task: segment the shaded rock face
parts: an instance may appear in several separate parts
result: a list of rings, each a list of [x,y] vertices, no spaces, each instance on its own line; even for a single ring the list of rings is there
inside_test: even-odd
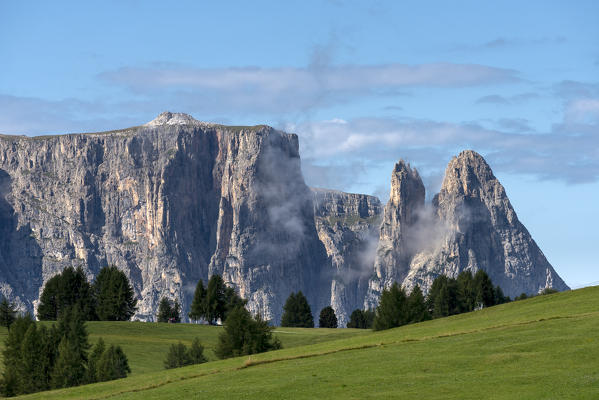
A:
[[[383,219],[380,227],[379,240],[374,261],[374,275],[370,281],[368,293],[365,304],[367,308],[375,308],[381,293],[384,288],[391,286],[393,282],[403,282],[409,271],[409,266],[415,250],[412,242],[412,233],[424,208],[425,190],[423,183],[417,171],[401,160],[395,165],[391,178],[391,188],[389,201],[385,206]]]
[[[390,240],[397,240],[400,244],[399,248],[401,253],[402,224],[409,226],[407,236],[412,238],[413,243],[405,258],[399,257],[391,258],[385,253],[378,252],[375,264],[375,275],[370,282],[370,287],[365,303],[365,307],[376,305],[381,288],[390,285],[394,280],[400,282],[409,290],[417,283],[427,292],[436,276],[443,274],[454,278],[462,271],[484,269],[495,283],[501,286],[505,294],[514,297],[523,292],[536,293],[549,286],[559,290],[568,290],[567,286],[551,266],[526,229],[520,222],[503,188],[483,158],[473,151],[465,151],[452,159],[447,168],[440,193],[434,197],[432,207],[422,209],[415,221],[413,217],[401,213],[403,198],[397,203],[392,197],[398,190],[396,182],[404,183],[396,178],[393,182],[391,200],[386,208],[381,231],[381,242],[387,239],[391,231]],[[399,227],[394,230],[384,226],[386,220],[393,224],[397,214]],[[377,264],[387,267],[377,269]]]
[[[326,252],[316,233],[311,193],[301,177],[297,136],[280,132],[266,126],[234,128],[202,123],[182,114],[165,113],[147,125],[120,131],[95,134],[80,134],[33,138],[0,136],[0,291],[25,309],[34,310],[44,282],[67,266],[82,266],[91,280],[104,265],[116,265],[129,276],[139,301],[136,318],[153,321],[160,297],[178,298],[186,316],[197,281],[217,272],[249,300],[248,309],[278,323],[283,303],[291,291],[303,290],[315,311],[328,303],[331,287],[320,278],[323,270],[328,272]]]
[[[338,326],[342,327],[346,325],[353,310],[362,308],[364,300],[368,287],[368,280],[371,274],[378,239],[380,220],[382,213],[382,207],[378,198],[366,195],[345,193],[337,191],[313,188],[315,222],[319,237],[326,250],[330,267],[330,278],[326,280],[330,285],[330,296],[329,303],[333,308],[338,320]]]

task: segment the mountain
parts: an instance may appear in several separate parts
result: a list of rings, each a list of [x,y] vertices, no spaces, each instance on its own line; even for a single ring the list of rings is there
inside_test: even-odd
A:
[[[474,151],[465,151],[452,159],[447,167],[440,192],[434,197],[432,206],[424,206],[424,188],[418,174],[402,161],[396,165],[392,175],[391,197],[386,206],[380,231],[380,240],[374,265],[374,274],[369,283],[369,288],[364,307],[376,306],[381,290],[396,280],[409,290],[417,284],[426,292],[436,276],[443,274],[454,278],[463,270],[475,271],[481,268],[487,272],[494,283],[501,286],[505,294],[513,297],[523,293],[537,293],[548,286],[562,291],[569,289],[549,263],[527,230],[519,220],[503,188],[484,159]]]
[[[249,309],[275,321],[280,320],[282,304],[291,291],[303,290],[315,311],[330,302],[330,285],[320,278],[329,273],[327,254],[316,233],[312,195],[301,175],[297,136],[277,131],[267,126],[233,127],[202,123],[184,114],[163,113],[153,121],[143,126],[113,132],[36,137],[0,136],[0,233],[0,293],[16,301],[21,308],[33,310],[44,282],[67,266],[82,265],[90,280],[104,265],[115,265],[127,274],[139,299],[136,319],[153,320],[161,296],[176,297],[187,311],[197,281],[217,272],[248,301]]]
[[[185,114],[164,112],[146,125],[110,132],[33,137],[0,135],[0,293],[15,302],[21,310],[34,311],[45,281],[68,266],[82,266],[90,281],[105,265],[115,265],[127,274],[139,299],[136,319],[154,320],[160,298],[178,299],[186,316],[196,283],[217,273],[248,302],[248,309],[278,324],[284,303],[291,292],[303,291],[316,318],[323,306],[332,305],[342,327],[353,309],[377,304],[381,290],[396,280],[409,289],[417,282],[426,290],[436,275],[443,273],[454,276],[463,269],[485,269],[507,294],[534,293],[548,285],[563,290],[567,288],[517,218],[502,187],[480,155],[466,151],[449,163],[441,192],[435,197],[433,206],[426,205],[424,186],[417,171],[401,160],[393,169],[391,195],[385,209],[376,197],[307,187],[301,172],[298,137],[266,126],[236,127],[200,122]]]

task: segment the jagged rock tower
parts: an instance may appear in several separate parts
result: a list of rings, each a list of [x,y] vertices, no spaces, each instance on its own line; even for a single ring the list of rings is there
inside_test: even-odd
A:
[[[526,229],[518,219],[503,187],[493,174],[490,167],[478,153],[469,150],[452,159],[447,168],[441,190],[433,199],[432,209],[422,209],[424,195],[421,179],[402,162],[398,163],[393,171],[391,197],[385,209],[381,231],[381,240],[369,291],[365,303],[365,307],[375,306],[382,287],[387,287],[394,281],[401,282],[409,291],[416,283],[427,291],[436,276],[443,274],[455,278],[460,271],[484,269],[495,283],[500,285],[505,293],[513,297],[523,292],[536,293],[546,287],[552,287],[559,290],[568,290],[567,286],[551,266]],[[401,190],[408,185],[417,188],[411,196]]]

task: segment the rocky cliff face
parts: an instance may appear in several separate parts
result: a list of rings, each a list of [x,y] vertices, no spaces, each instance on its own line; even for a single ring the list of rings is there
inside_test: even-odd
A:
[[[333,308],[338,319],[338,324],[341,328],[346,325],[353,310],[362,308],[367,289],[375,254],[382,209],[379,199],[375,197],[361,194],[354,194],[322,189],[312,189],[314,200],[314,213],[318,235],[326,250],[330,267],[330,278],[326,280],[330,283],[330,304]]]
[[[332,305],[343,327],[354,308],[376,306],[381,291],[396,280],[409,289],[416,283],[427,289],[438,274],[457,275],[461,270],[483,268],[507,294],[534,293],[548,286],[561,290],[567,289],[517,217],[503,189],[482,157],[471,151],[463,152],[448,165],[443,186],[430,207],[424,204],[425,190],[417,171],[401,161],[393,169],[391,194],[383,215],[378,198],[307,187],[301,174],[297,136],[278,131],[266,126],[230,127],[199,122],[184,114],[164,113],[146,125],[113,132],[37,137],[0,136],[0,293],[18,304],[21,309],[34,311],[44,282],[67,266],[82,266],[91,280],[104,265],[115,265],[129,276],[139,301],[136,318],[153,321],[161,296],[179,299],[186,316],[197,281],[218,273],[248,301],[248,309],[278,324],[285,300],[292,291],[304,291],[316,318],[323,306]]]
[[[483,158],[473,151],[464,151],[458,157],[454,157],[447,167],[441,190],[434,198],[432,207],[424,208],[414,217],[400,210],[422,207],[421,180],[399,164],[394,171],[390,201],[385,209],[379,249],[384,248],[386,241],[398,243],[391,247],[396,250],[378,251],[375,263],[375,276],[371,279],[369,292],[365,302],[366,307],[376,304],[381,288],[389,286],[393,281],[401,282],[409,291],[416,283],[427,291],[436,276],[443,274],[455,278],[460,271],[484,269],[495,283],[500,285],[505,293],[513,297],[523,292],[535,294],[546,287],[567,290],[567,286],[551,266],[526,229],[520,222],[503,188]],[[417,202],[406,196],[401,196],[401,188],[407,180],[417,187]]]
[[[327,263],[327,256],[315,230],[311,192],[301,177],[297,136],[283,133],[266,126],[233,128],[202,123],[182,114],[165,113],[147,125],[120,131],[95,134],[78,134],[36,138],[0,136],[0,291],[24,308],[33,309],[45,281],[68,265],[82,265],[91,279],[103,266],[114,264],[127,273],[140,300],[137,318],[152,321],[161,296],[176,298],[188,309],[195,284],[213,273],[219,273],[249,301],[249,309],[277,322],[280,317],[282,304],[291,291],[304,290],[315,311],[328,301],[328,285],[319,278]]]

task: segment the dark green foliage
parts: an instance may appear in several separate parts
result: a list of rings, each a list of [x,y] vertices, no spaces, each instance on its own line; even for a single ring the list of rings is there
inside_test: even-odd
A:
[[[91,320],[95,319],[95,314],[94,299],[92,293],[91,287],[81,267],[75,269],[72,267],[67,267],[59,274],[51,278],[46,284],[40,298],[40,303],[38,307],[38,318],[41,320],[57,320],[62,312],[77,305],[85,320]]]
[[[291,293],[286,302],[283,309],[283,314],[281,324],[284,327],[297,327],[314,328],[314,322],[310,307],[306,298],[301,291],[295,293]]]
[[[191,347],[189,351],[189,357],[191,360],[192,364],[198,364],[206,362],[207,360],[203,353],[204,349],[199,340],[199,338],[195,338],[192,343]]]
[[[81,356],[80,349],[76,341],[64,335],[58,347],[58,357],[52,372],[51,379],[51,384],[52,388],[61,388],[75,386],[84,383],[86,374],[85,365],[85,361]]]
[[[225,322],[224,332],[219,335],[219,339],[215,353],[220,358],[225,358],[243,355],[258,353],[281,348],[281,344],[278,339],[272,337],[272,331],[274,328],[269,326],[267,322],[263,320],[257,315],[254,319],[244,307],[238,307],[229,312],[229,316]]]
[[[538,294],[542,295],[546,295],[551,294],[558,293],[559,291],[553,288],[549,287],[547,288],[546,288]]]
[[[321,310],[319,318],[319,328],[337,328],[338,321],[334,311],[331,306],[327,306]]]
[[[182,367],[191,364],[191,358],[188,351],[186,346],[180,342],[176,344],[172,344],[167,355],[167,357],[164,362],[164,365],[166,369]]]
[[[458,304],[459,312],[469,312],[474,310],[475,306],[474,278],[470,270],[465,270],[460,273],[457,278],[457,290]]]
[[[527,294],[523,292],[519,296],[515,297],[514,301],[523,300],[527,299],[528,298]]]
[[[120,346],[111,345],[110,347],[103,352],[97,363],[96,381],[100,382],[112,380],[126,377],[131,371],[128,362],[127,358]]]
[[[191,306],[191,309],[188,316],[192,320],[196,321],[202,319],[206,314],[206,298],[207,292],[201,279],[197,284],[195,289],[194,296]]]
[[[510,298],[505,296],[500,286],[498,285],[494,288],[494,292],[495,304],[502,304],[510,301]]]
[[[204,347],[200,343],[199,339],[195,337],[189,350],[184,344],[180,342],[177,344],[172,344],[167,355],[167,357],[164,361],[164,367],[168,369],[181,367],[189,365],[203,363],[207,361],[207,360],[203,354]]]
[[[10,326],[14,321],[17,316],[17,311],[15,310],[15,306],[4,297],[0,303],[0,325],[10,329]]]
[[[16,311],[14,305],[5,298],[4,297],[0,303],[0,326],[3,326],[10,329],[10,326],[14,321],[16,317]]]
[[[350,316],[350,320],[347,324],[347,328],[370,329],[373,323],[375,314],[372,310],[365,310],[355,309]]]
[[[96,344],[93,348],[89,356],[88,362],[87,375],[86,381],[89,383],[97,382],[98,378],[97,379],[98,371],[98,364],[102,355],[106,349],[105,343],[103,338],[99,338],[98,342]]]
[[[409,323],[415,323],[425,321],[431,319],[431,317],[425,303],[425,299],[420,287],[416,285],[408,297],[407,304],[408,315],[408,319]]]
[[[475,273],[474,278],[474,285],[475,299],[476,307],[487,307],[491,306],[495,304],[495,293],[492,281],[484,270],[480,269]]]
[[[20,370],[22,362],[22,345],[23,339],[31,326],[36,324],[28,313],[27,315],[17,317],[11,326],[6,339],[4,349],[2,353],[3,357],[4,367],[2,374],[3,386],[3,395],[7,397],[22,393],[22,375]]]
[[[433,282],[427,300],[427,306],[433,318],[443,317],[456,314],[460,312],[460,307],[458,299],[458,284],[457,280],[449,278],[444,275],[439,275]]]
[[[3,353],[4,369],[2,373],[2,395],[7,396],[36,392],[53,388],[62,388],[97,381],[99,376],[104,380],[127,376],[125,372],[130,372],[125,355],[117,345],[105,350],[104,342],[100,339],[88,359],[88,337],[83,318],[84,314],[77,305],[62,311],[58,323],[49,328],[42,326],[37,326],[30,315],[17,317],[9,330]],[[98,375],[102,368],[110,372]],[[106,365],[113,369],[107,369]]]
[[[189,315],[190,319],[195,320],[205,319],[211,325],[216,324],[219,319],[223,322],[226,320],[228,312],[239,306],[246,306],[247,300],[241,298],[236,292],[234,288],[226,286],[220,275],[212,275],[208,283],[208,287],[205,288],[202,281],[198,282],[195,292]]]
[[[126,275],[115,266],[109,266],[101,269],[92,287],[96,302],[96,314],[99,320],[108,321],[126,321],[131,319],[135,312],[137,301],[134,296],[134,291]]]
[[[409,322],[408,317],[407,297],[404,290],[395,282],[389,289],[383,290],[378,307],[377,307],[373,324],[373,330],[383,330],[401,326]]]
[[[159,307],[159,311],[157,317],[158,322],[164,322],[179,323],[181,319],[180,318],[180,313],[181,309],[177,299],[176,301],[175,299],[174,304],[171,305],[171,301],[167,298],[163,297],[160,302]]]
[[[215,324],[218,319],[224,322],[225,307],[226,303],[225,292],[226,287],[220,275],[212,275],[209,281],[207,289],[205,307],[205,313],[204,318],[211,324]]]

